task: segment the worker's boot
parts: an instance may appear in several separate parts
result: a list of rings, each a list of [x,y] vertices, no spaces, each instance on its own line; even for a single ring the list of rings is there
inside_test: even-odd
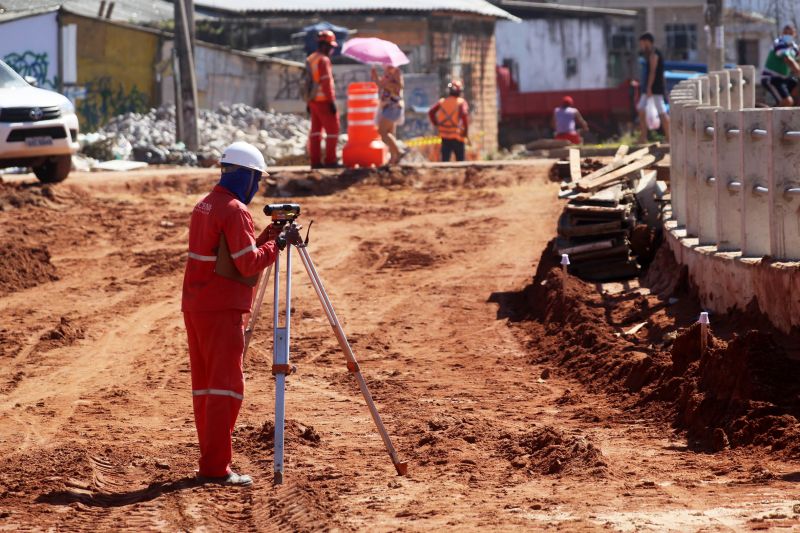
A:
[[[248,475],[244,475],[231,472],[227,476],[217,477],[202,476],[198,475],[197,478],[200,483],[211,483],[229,486],[237,486],[248,487],[253,484],[252,478]]]

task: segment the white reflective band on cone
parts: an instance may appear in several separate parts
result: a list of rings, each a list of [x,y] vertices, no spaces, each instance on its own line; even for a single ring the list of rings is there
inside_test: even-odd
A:
[[[213,262],[217,260],[217,256],[209,256],[197,254],[190,252],[189,251],[188,256],[188,257],[195,260],[209,262]]]
[[[348,95],[348,100],[364,100],[377,99],[378,97],[378,93],[372,93],[368,94],[362,94]]]
[[[349,108],[348,113],[351,114],[361,114],[361,113],[365,114],[369,113],[372,114],[378,111],[378,106],[372,106],[370,107],[353,107]]]
[[[357,121],[350,121],[348,122],[348,126],[360,126],[373,125],[376,123],[372,120],[361,120]]]
[[[193,396],[211,395],[226,396],[231,397],[239,400],[243,400],[243,395],[237,393],[233,391],[220,389],[198,389],[191,392]]]
[[[251,244],[251,245],[231,255],[231,259],[236,259],[244,255],[249,252],[253,252],[257,249],[255,245],[256,244]]]

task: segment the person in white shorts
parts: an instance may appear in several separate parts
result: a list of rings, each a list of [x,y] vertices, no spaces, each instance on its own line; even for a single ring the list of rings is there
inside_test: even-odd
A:
[[[645,84],[637,106],[639,117],[640,132],[639,143],[647,143],[648,128],[645,111],[648,99],[652,98],[658,112],[665,135],[665,139],[669,143],[669,130],[670,122],[666,110],[664,96],[665,90],[664,67],[663,55],[654,45],[654,36],[650,33],[643,33],[639,40],[639,46],[645,60]]]

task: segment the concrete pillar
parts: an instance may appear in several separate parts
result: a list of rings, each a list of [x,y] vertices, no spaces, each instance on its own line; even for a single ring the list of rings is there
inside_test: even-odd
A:
[[[684,109],[688,107],[694,108],[700,103],[696,100],[681,100],[671,102],[670,159],[671,163],[670,176],[670,183],[672,211],[672,217],[681,226],[686,226],[686,185],[687,181],[686,166],[686,152],[687,148],[686,135],[686,129],[684,119]]]
[[[718,100],[718,106],[725,110],[730,109],[731,104],[730,101],[730,75],[728,71],[717,71],[713,73],[717,78]]]
[[[707,106],[695,108],[696,149],[697,153],[696,164],[696,194],[694,200],[696,204],[697,220],[697,235],[700,245],[714,245],[717,241],[716,191],[715,162],[714,152],[716,140],[715,116],[720,107]],[[712,83],[716,76],[712,76]]]
[[[695,116],[697,107],[692,106],[682,108],[684,135],[684,166],[685,188],[681,194],[685,212],[685,224],[687,236],[697,236],[699,209],[697,198],[697,161],[698,157],[696,125]]]
[[[699,76],[701,91],[701,98],[700,98],[702,105],[711,105],[712,99],[711,90],[710,75],[705,75],[700,77]]]
[[[708,79],[709,89],[708,88],[709,100],[707,105],[715,107],[720,107],[719,92],[719,79],[717,73],[710,73],[707,75]]]
[[[755,102],[756,84],[759,83],[759,78],[756,77],[756,68],[751,65],[739,65],[738,68],[742,71],[743,83],[742,89],[743,99],[743,109],[750,109],[755,108]]]
[[[742,85],[743,81],[741,69],[737,68],[728,70],[730,81],[730,109],[735,110],[741,110],[743,107],[743,87]]]
[[[773,140],[772,109],[746,109],[741,112],[740,128],[742,139],[741,162],[743,179],[741,192],[742,204],[742,257],[760,257],[771,254],[769,185],[772,180],[773,170],[772,146]]]
[[[768,187],[771,219],[770,226],[771,255],[779,259],[796,261],[800,259],[800,108],[775,108],[772,113],[773,145],[772,155],[773,167],[772,180]]]
[[[722,110],[716,113],[715,128],[716,145],[715,152],[715,178],[717,217],[717,246],[719,251],[736,251],[741,250],[742,242],[742,167],[741,163],[742,145],[742,138],[740,126],[740,111]]]

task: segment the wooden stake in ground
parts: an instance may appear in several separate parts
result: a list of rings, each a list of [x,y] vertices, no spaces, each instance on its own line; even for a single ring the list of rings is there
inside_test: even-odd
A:
[[[705,355],[707,347],[707,340],[709,323],[709,317],[707,312],[701,312],[700,316],[698,321],[700,325],[700,355],[701,357]]]

